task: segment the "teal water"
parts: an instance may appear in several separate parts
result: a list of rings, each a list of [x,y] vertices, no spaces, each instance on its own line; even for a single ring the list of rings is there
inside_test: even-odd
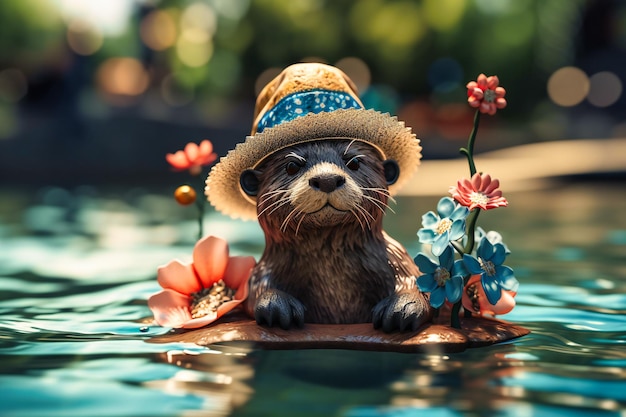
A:
[[[155,269],[173,258],[189,259],[196,232],[193,209],[180,207],[162,193],[139,189],[119,193],[114,190],[45,188],[34,193],[0,189],[0,415],[4,417],[175,416],[333,416],[360,417],[387,416],[626,416],[626,197],[622,184],[566,183],[546,190],[508,194],[509,207],[481,214],[481,227],[500,231],[512,252],[506,263],[514,268],[521,285],[515,310],[502,318],[529,328],[532,334],[510,342],[455,354],[402,354],[330,350],[264,351],[242,345],[222,345],[206,348],[193,345],[154,343],[153,338],[170,330],[152,325],[146,299],[158,290]],[[438,197],[403,197],[386,220],[386,229],[414,254],[420,250],[416,235],[423,212],[433,209]],[[210,212],[206,217],[206,230],[230,240],[232,253],[260,255],[264,238],[255,224],[232,221]]]

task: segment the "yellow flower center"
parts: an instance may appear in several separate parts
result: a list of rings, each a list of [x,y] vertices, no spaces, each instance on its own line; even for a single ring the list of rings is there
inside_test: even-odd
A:
[[[472,192],[470,195],[470,201],[475,204],[480,205],[484,205],[488,203],[489,199],[484,193],[480,192]]]
[[[453,223],[450,219],[446,218],[443,218],[439,223],[436,229],[436,233],[440,235],[444,233],[450,229]]]
[[[489,102],[494,102],[496,98],[496,94],[494,90],[491,90],[489,89],[484,91],[484,101]]]
[[[486,261],[481,258],[479,258],[479,262],[481,267],[485,272],[490,277],[495,275],[495,265],[490,261]]]
[[[450,278],[450,275],[449,271],[444,268],[440,267],[438,267],[435,272],[434,274],[434,278],[439,287],[443,287]]]
[[[235,290],[226,286],[223,280],[219,280],[209,288],[205,288],[199,291],[190,294],[190,311],[192,318],[198,318],[206,316],[216,316],[218,307],[225,302],[230,301],[234,298]]]

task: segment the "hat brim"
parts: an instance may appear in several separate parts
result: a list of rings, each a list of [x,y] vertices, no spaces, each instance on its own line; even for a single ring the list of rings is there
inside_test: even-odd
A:
[[[209,201],[217,210],[234,218],[249,220],[256,219],[256,203],[254,199],[246,195],[241,188],[239,180],[242,172],[247,169],[254,168],[261,161],[273,153],[286,147],[315,140],[354,139],[370,144],[379,150],[384,159],[396,160],[400,168],[399,179],[389,187],[390,195],[395,195],[398,191],[416,172],[421,158],[421,149],[420,142],[408,127],[394,116],[373,110],[353,109],[340,109],[334,111],[306,115],[265,130],[252,136],[248,136],[244,142],[237,145],[213,167],[206,181],[205,193]]]

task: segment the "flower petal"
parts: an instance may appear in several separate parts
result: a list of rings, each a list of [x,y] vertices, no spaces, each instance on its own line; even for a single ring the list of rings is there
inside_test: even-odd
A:
[[[445,249],[449,244],[449,235],[448,231],[447,231],[442,234],[437,236],[434,241],[431,248],[431,251],[433,255],[438,257],[442,254]]]
[[[452,303],[455,303],[461,299],[463,286],[463,278],[459,276],[454,276],[445,284],[445,290],[447,299]]]
[[[489,76],[487,79],[487,85],[488,89],[493,90],[494,90],[498,87],[499,83],[499,79],[497,75],[492,75],[494,76]]]
[[[421,243],[429,244],[433,243],[435,239],[438,235],[436,234],[434,230],[428,229],[422,228],[424,229],[420,229],[417,233],[418,238]]]
[[[166,327],[180,328],[187,322],[192,319],[189,310],[189,298],[186,296],[171,290],[166,289],[151,296],[148,300],[148,306],[151,310],[157,323],[161,326]]]
[[[444,248],[444,250],[442,253],[439,257],[440,265],[448,271],[451,271],[453,266],[454,260],[454,253],[453,248],[449,245]]]
[[[483,289],[484,290],[488,300],[492,305],[497,305],[495,304],[500,300],[502,291],[496,280],[490,277],[483,276],[481,281]]]
[[[478,257],[483,259],[484,260],[491,260],[492,257],[494,253],[494,249],[493,246],[489,240],[485,238],[482,238],[478,246],[477,253]]]
[[[501,243],[495,243],[497,244],[493,244],[494,252],[492,258],[490,259],[493,264],[496,265],[503,265],[501,264],[505,261],[506,255],[506,251],[504,245]]]
[[[463,262],[468,271],[472,274],[481,274],[484,272],[482,269],[480,264],[478,260],[472,256],[464,253],[463,258]]]
[[[503,289],[516,292],[519,286],[519,283],[515,277],[513,269],[507,266],[503,265],[497,265],[495,269],[496,271],[495,276],[497,277],[499,284]]]
[[[452,224],[449,231],[449,241],[454,241],[460,239],[465,233],[465,221],[464,219],[462,220],[455,220]]]
[[[211,141],[205,139],[199,144],[198,149],[199,157],[203,159],[209,156],[210,156],[213,151],[213,146],[211,142]]]
[[[437,225],[440,220],[439,216],[437,216],[434,212],[430,211],[428,212],[422,216],[422,223],[423,227],[425,227],[429,228]]]
[[[201,285],[191,264],[184,264],[176,260],[174,260],[165,265],[158,268],[157,271],[157,282],[165,289],[170,289],[182,294],[188,295],[201,289]]]
[[[476,88],[479,86],[478,85],[476,82],[477,81],[471,81],[466,84],[466,88],[468,89],[468,95],[472,93],[469,92],[472,91]]]
[[[470,274],[470,273],[467,269],[463,261],[463,260],[460,259],[455,261],[451,271],[450,272],[452,276],[458,275],[462,277],[464,277]]]
[[[436,270],[438,266],[435,262],[432,261],[429,257],[422,253],[418,253],[418,254],[414,259],[415,264],[416,264],[421,272],[425,274],[433,274]]]
[[[235,299],[224,303],[219,306],[216,312],[205,316],[193,319],[183,324],[182,328],[190,329],[202,327],[212,323],[241,304],[245,300],[241,299]]]
[[[239,289],[242,285],[246,286],[252,270],[256,264],[254,257],[248,256],[234,256],[229,259],[223,279],[227,287],[234,289]]]
[[[185,154],[189,162],[193,164],[197,159],[199,154],[199,149],[197,144],[192,142],[190,142],[185,146],[184,151]]]
[[[435,290],[438,286],[434,278],[433,274],[426,274],[419,276],[416,281],[419,288],[422,292],[431,292]]]
[[[444,303],[445,299],[445,290],[441,287],[437,287],[436,289],[431,292],[430,301],[431,306],[435,308],[438,308]]]
[[[500,184],[498,179],[491,179],[488,184],[484,184],[483,193],[490,196],[497,190],[500,185]]]
[[[461,206],[457,206],[450,216],[450,219],[454,221],[457,220],[461,219],[465,219],[467,217],[469,213],[469,209],[467,207]]]
[[[437,207],[437,211],[439,214],[441,218],[449,217],[453,212],[456,206],[453,199],[449,197],[444,197],[438,202]]]
[[[487,314],[500,315],[508,313],[515,307],[516,303],[514,299],[514,294],[503,290],[500,300],[495,304],[497,305],[491,306],[491,311],[486,311]]]
[[[229,260],[228,255],[229,251],[227,242],[220,238],[213,236],[207,236],[196,243],[193,252],[193,264],[199,278],[205,288],[208,288],[216,282],[223,278]]]
[[[178,151],[173,154],[170,153],[166,154],[166,159],[169,164],[174,168],[178,170],[184,170],[188,168],[190,164],[185,155],[183,151]]]
[[[472,188],[474,191],[478,191],[482,189],[483,179],[479,173],[476,173],[472,176],[471,180]],[[489,178],[488,175],[487,178]]]
[[[483,90],[487,89],[487,76],[483,73],[481,73],[477,78],[477,86]]]
[[[481,105],[481,100],[478,99],[473,96],[468,98],[468,105],[469,103],[470,107],[477,108]]]

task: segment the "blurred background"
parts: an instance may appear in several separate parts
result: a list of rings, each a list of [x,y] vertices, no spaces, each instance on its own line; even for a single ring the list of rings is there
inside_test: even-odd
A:
[[[249,134],[256,92],[285,66],[300,61],[320,61],[339,66],[355,80],[366,106],[399,115],[422,138],[425,160],[456,157],[471,128],[473,110],[467,106],[465,84],[480,73],[497,74],[507,91],[508,108],[493,117],[483,117],[477,152],[525,144],[568,139],[599,139],[626,136],[624,81],[626,70],[626,3],[613,0],[168,0],[3,0],[0,6],[0,180],[3,185],[58,185],[70,187],[87,184],[164,185],[181,181],[169,169],[163,155],[181,149],[186,142],[210,139],[220,157]]]

